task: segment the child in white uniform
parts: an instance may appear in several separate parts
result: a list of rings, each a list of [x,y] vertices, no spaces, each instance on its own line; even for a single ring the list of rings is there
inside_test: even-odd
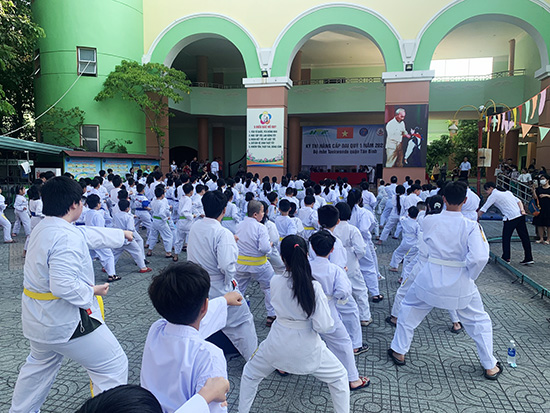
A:
[[[145,186],[142,184],[138,184],[136,188],[137,192],[134,202],[135,204],[135,210],[136,220],[135,224],[138,229],[142,226],[146,228],[147,234],[148,236],[152,226],[152,219],[150,211],[150,202],[145,194]]]
[[[10,221],[6,217],[4,213],[5,209],[6,209],[5,198],[2,194],[2,191],[0,187],[0,226],[2,226],[4,235],[4,243],[11,243],[15,242],[11,236],[11,231],[12,225]]]
[[[281,244],[281,255],[286,267],[286,274],[274,276],[271,281],[272,301],[277,317],[265,341],[261,343],[258,349],[244,367],[241,379],[238,412],[248,413],[254,400],[259,383],[276,369],[294,374],[304,375],[310,374],[329,385],[335,413],[348,413],[350,408],[349,396],[350,392],[346,371],[340,362],[321,339],[319,334],[331,331],[334,327],[334,321],[331,317],[331,311],[321,285],[313,279],[307,256],[307,245],[303,238],[293,235],[285,238]]]
[[[207,272],[197,264],[188,262],[170,266],[154,278],[148,290],[151,300],[155,308],[163,318],[152,324],[147,337],[143,354],[141,373],[141,386],[151,391],[160,403],[164,412],[169,413],[175,412],[180,406],[199,392],[209,378],[220,377],[227,378],[226,362],[222,350],[204,339],[226,326],[228,305],[241,306],[243,297],[237,292],[231,292],[209,301],[210,278]],[[227,407],[213,401],[209,406],[209,412],[227,412]]]
[[[228,200],[228,203],[226,208],[226,212],[222,220],[222,226],[228,229],[235,235],[237,226],[241,222],[239,211],[237,207],[233,202],[234,196],[232,189],[227,189],[224,194]]]
[[[176,239],[174,245],[174,253],[173,260],[178,262],[178,257],[182,250],[186,251],[187,247],[187,241],[191,227],[193,223],[193,207],[192,203],[193,187],[190,183],[187,183],[178,189],[178,192],[182,191],[185,195],[179,199],[178,206],[178,220],[176,226]]]
[[[169,203],[165,198],[165,190],[164,185],[160,184],[155,187],[155,195],[156,199],[151,202],[151,209],[153,216],[153,221],[150,233],[147,242],[149,249],[146,256],[151,256],[158,239],[159,233],[163,241],[166,258],[172,258],[173,235],[169,221],[170,221],[171,212]]]
[[[27,237],[31,234],[31,228],[30,217],[28,207],[28,201],[25,195],[26,191],[24,187],[20,186],[16,186],[15,189],[16,195],[14,203],[14,207],[16,220],[14,224],[13,229],[12,237],[17,236],[22,225],[24,230]]]
[[[291,204],[286,198],[279,203],[279,209],[280,215],[275,218],[275,223],[281,240],[285,237],[289,235],[295,235],[299,232],[296,224],[289,215]]]
[[[307,195],[304,200],[305,207],[300,209],[298,213],[298,217],[303,225],[304,231],[303,235],[306,240],[319,228],[317,211],[313,209],[315,202],[315,198],[311,195]]]
[[[405,197],[405,189],[403,185],[398,185],[395,190],[396,193],[391,197],[392,210],[387,222],[385,224],[378,243],[379,245],[386,241],[392,230],[396,227],[396,232],[397,234],[397,227],[399,222],[399,218],[403,215],[403,207],[402,203]],[[394,234],[394,238],[397,238],[398,235]]]
[[[420,231],[418,223],[416,219],[420,210],[415,206],[409,207],[407,216],[400,218],[403,231],[403,237],[401,243],[394,251],[392,255],[389,267],[389,271],[394,272],[398,272],[398,268],[402,260],[417,243],[418,237]]]
[[[426,217],[422,222],[423,240],[428,250],[427,261],[420,270],[413,284],[404,299],[398,316],[397,328],[388,354],[398,366],[405,364],[404,356],[409,350],[414,331],[433,307],[456,310],[467,333],[474,339],[487,379],[496,380],[504,369],[493,355],[493,339],[491,319],[485,311],[475,282],[489,259],[489,246],[481,228],[478,224],[464,217],[460,211],[466,197],[466,186],[459,182],[451,182],[445,187],[444,198],[447,209],[440,214]]]
[[[200,265],[209,273],[211,282],[209,295],[211,299],[221,296],[231,291],[237,290],[238,285],[235,279],[236,273],[236,265],[238,257],[238,248],[233,234],[221,225],[227,201],[224,195],[219,190],[205,193],[202,199],[204,208],[205,218],[197,221],[192,225],[189,235],[187,254],[187,259]],[[244,358],[248,360],[257,347],[257,337],[253,318],[248,305],[237,307],[231,307],[228,312],[227,324],[222,330]]]

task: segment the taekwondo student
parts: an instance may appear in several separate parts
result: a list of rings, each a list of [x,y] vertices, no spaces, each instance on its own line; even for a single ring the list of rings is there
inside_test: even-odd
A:
[[[187,254],[188,260],[199,264],[209,273],[211,282],[209,297],[213,299],[238,289],[238,285],[235,279],[236,273],[236,265],[238,257],[238,248],[233,234],[221,225],[227,201],[226,197],[220,191],[209,191],[201,198],[204,209],[205,218],[197,221],[192,225],[189,235]],[[253,318],[249,308],[246,304],[245,306],[228,308],[227,325],[222,330],[243,357],[248,360],[257,347],[257,338]]]
[[[193,223],[193,209],[192,198],[194,189],[190,183],[187,183],[177,189],[178,196],[180,191],[185,195],[179,198],[178,207],[178,220],[176,226],[176,239],[174,243],[174,252],[173,261],[178,262],[178,257],[182,250],[186,251],[187,247],[187,241],[191,227]]]
[[[163,241],[166,258],[172,258],[173,236],[170,224],[171,209],[168,201],[165,197],[165,188],[163,184],[159,184],[155,186],[154,192],[156,199],[153,200],[150,205],[153,216],[153,221],[147,242],[149,250],[146,255],[151,257],[154,247],[157,244],[159,233]],[[174,257],[174,262],[178,259]]]
[[[475,282],[489,259],[489,245],[479,224],[464,217],[460,211],[466,196],[466,186],[459,182],[451,182],[445,187],[444,198],[447,210],[436,215],[426,216],[422,223],[423,241],[427,250],[427,259],[405,297],[398,315],[397,326],[388,354],[396,365],[405,365],[405,355],[408,351],[413,338],[414,330],[434,307],[456,311],[466,331],[475,341],[482,366],[485,370],[484,374],[487,379],[496,380],[503,371],[503,367],[493,355],[493,335],[491,319],[485,310]]]
[[[235,234],[237,239],[237,245],[239,252],[236,269],[236,279],[238,283],[240,291],[245,294],[249,282],[253,279],[259,283],[265,297],[265,305],[267,313],[266,326],[270,328],[275,318],[275,312],[271,304],[270,287],[270,282],[274,272],[270,262],[268,261],[267,256],[271,253],[272,245],[269,238],[268,230],[265,225],[261,224],[265,213],[263,204],[259,201],[251,200],[248,204],[247,216],[243,221],[238,224]]]
[[[2,194],[1,187],[0,190],[0,225],[3,229],[4,239],[4,243],[15,243],[11,236],[11,231],[12,225],[10,221],[6,217],[4,213],[5,209],[6,209],[5,198]]]
[[[103,321],[96,296],[107,295],[109,284],[96,285],[89,249],[117,248],[122,246],[125,239],[132,241],[132,233],[116,229],[77,226],[70,224],[78,219],[82,211],[82,188],[78,183],[66,177],[51,178],[42,188],[43,212],[46,217],[35,228],[29,242],[29,251],[24,268],[24,291],[22,297],[22,320],[23,334],[30,342],[30,354],[20,371],[15,387],[10,412],[38,412],[45,400],[65,356],[75,361],[86,369],[92,381],[95,394],[116,386],[126,384],[128,372],[128,361],[118,341]]]

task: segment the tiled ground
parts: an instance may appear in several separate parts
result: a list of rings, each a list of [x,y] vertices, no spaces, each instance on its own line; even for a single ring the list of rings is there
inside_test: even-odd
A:
[[[397,285],[396,274],[387,272],[390,255],[398,243],[393,240],[377,249],[382,273],[387,278],[381,282],[381,291],[387,296],[382,302],[370,305],[375,322],[364,331],[371,350],[357,358],[358,370],[371,378],[372,384],[368,389],[352,394],[351,403],[353,412],[550,412],[550,325],[545,319],[550,316],[550,301],[532,297],[533,290],[513,282],[515,278],[494,264],[489,264],[480,277],[478,283],[486,307],[494,321],[494,341],[496,357],[505,362],[507,342],[512,338],[516,340],[519,356],[517,369],[507,369],[498,382],[484,380],[473,341],[465,334],[455,335],[449,332],[450,322],[446,311],[434,310],[418,328],[406,366],[397,368],[387,358],[386,351],[393,336],[393,328],[385,323]],[[142,350],[149,325],[158,318],[148,299],[146,292],[151,274],[139,275],[129,257],[124,255],[118,267],[123,280],[113,284],[106,299],[107,323],[117,336],[128,356],[130,369],[129,382],[138,384]],[[7,412],[18,371],[28,353],[28,342],[21,334],[20,311],[20,296],[22,288],[22,261],[20,257],[23,241],[21,236],[17,245],[0,244],[0,273],[3,282],[0,291],[0,411]],[[281,377],[273,374],[261,383],[253,412],[331,412],[332,406],[327,387],[312,377],[302,376]],[[72,412],[89,396],[88,379],[84,371],[72,362],[65,362],[43,407],[42,412]],[[229,395],[229,412],[236,412],[240,375],[245,361],[238,357],[227,362],[232,389]],[[266,337],[268,330],[264,325],[265,315],[261,290],[255,284],[250,291],[252,307],[260,340]],[[159,251],[150,265],[157,271],[168,264]],[[105,277],[96,263],[98,281]],[[548,267],[539,267],[540,274],[548,274]]]

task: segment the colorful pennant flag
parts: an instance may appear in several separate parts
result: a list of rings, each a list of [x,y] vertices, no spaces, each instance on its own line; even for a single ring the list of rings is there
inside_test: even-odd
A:
[[[523,137],[524,139],[528,136],[527,135],[531,129],[533,125],[528,124],[524,123],[521,124],[521,125]]]
[[[541,115],[544,110],[545,105],[546,101],[546,97],[547,89],[544,89],[540,94],[539,108],[538,111],[539,116]]]
[[[525,118],[524,122],[528,122],[529,120],[530,104],[530,100],[529,100],[525,102]]]
[[[540,141],[542,142],[547,135],[550,131],[550,129],[549,127],[545,127],[539,126],[539,133]]]
[[[531,99],[532,103],[532,109],[530,119],[532,120],[534,118],[537,107],[537,102],[538,94]]]

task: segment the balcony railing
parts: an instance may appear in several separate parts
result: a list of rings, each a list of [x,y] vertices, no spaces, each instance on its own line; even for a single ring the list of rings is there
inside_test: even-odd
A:
[[[382,77],[355,77],[349,78],[341,77],[332,78],[316,79],[305,80],[293,81],[293,86],[308,85],[331,84],[351,84],[374,83],[382,83]]]
[[[223,84],[208,82],[191,82],[191,87],[213,88],[220,89],[240,89],[244,88],[244,84]]]
[[[521,76],[525,75],[525,69],[516,69],[518,70],[509,71],[509,70],[497,72],[485,75],[467,76],[455,76],[435,77],[431,82],[454,82],[477,81],[484,81],[493,79],[510,77],[515,76]]]

